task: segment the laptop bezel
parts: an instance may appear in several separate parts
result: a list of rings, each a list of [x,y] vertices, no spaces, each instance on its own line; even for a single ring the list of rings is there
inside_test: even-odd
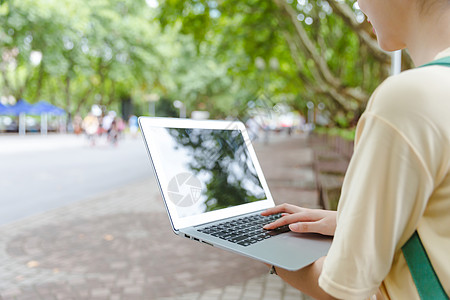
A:
[[[200,225],[216,221],[266,209],[274,206],[274,202],[267,183],[252,145],[244,124],[239,121],[202,120],[150,117],[140,117],[138,120],[148,153],[166,209],[170,219],[173,231],[177,233],[184,228]],[[245,144],[250,156],[262,186],[266,195],[266,199],[254,202],[210,212],[203,213],[199,215],[181,218],[177,214],[175,204],[168,200],[168,193],[167,189],[168,183],[168,176],[165,175],[164,167],[159,156],[158,148],[156,144],[150,142],[152,133],[150,129],[155,127],[164,128],[209,129],[228,130],[239,130],[244,138]]]

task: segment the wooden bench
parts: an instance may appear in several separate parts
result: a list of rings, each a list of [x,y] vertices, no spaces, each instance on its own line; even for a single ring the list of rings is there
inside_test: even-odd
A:
[[[320,205],[325,209],[336,210],[338,204],[345,173],[347,169],[353,150],[353,142],[345,140],[340,137],[321,135],[318,136],[312,135],[310,145],[314,150],[314,168],[316,181],[316,185],[318,192]]]

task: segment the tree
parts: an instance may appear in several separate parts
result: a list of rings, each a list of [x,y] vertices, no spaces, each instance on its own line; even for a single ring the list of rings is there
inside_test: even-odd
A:
[[[232,83],[227,74],[227,67],[223,64],[219,64],[209,50],[205,51],[197,48],[192,37],[182,34],[177,24],[161,28],[154,11],[145,1],[121,0],[65,0],[7,1],[1,6],[0,13],[3,17],[0,21],[2,27],[0,49],[3,59],[0,65],[1,77],[1,89],[4,96],[12,95],[16,99],[25,98],[33,102],[46,98],[55,104],[62,106],[70,113],[85,112],[94,102],[106,108],[120,110],[124,103],[140,105],[148,94],[157,92],[169,102],[180,98],[193,109],[209,108],[213,113],[222,114],[233,105],[210,105],[211,99],[227,94]],[[33,61],[29,58],[34,55],[39,55],[39,61]]]
[[[44,99],[63,107],[70,113],[84,113],[95,103],[107,109],[119,110],[123,107],[135,106],[138,111],[145,112],[144,103],[148,95],[156,93],[165,100],[164,105],[180,100],[184,102],[189,112],[196,110],[208,110],[212,117],[220,118],[245,115],[249,104],[264,102],[264,107],[270,110],[276,103],[283,102],[300,111],[305,111],[307,102],[324,103],[331,116],[344,115],[348,121],[362,111],[370,93],[388,74],[389,56],[379,50],[367,24],[361,23],[363,16],[354,5],[354,1],[266,0],[164,0],[157,8],[143,0],[9,0],[0,5],[0,56],[0,88],[3,96],[12,96],[16,99],[25,98],[33,102]]]
[[[374,35],[370,33],[370,26],[362,23],[364,16],[355,6],[355,1],[309,1],[275,0],[271,1],[255,0],[240,1],[234,0],[212,1],[162,1],[160,16],[163,25],[182,22],[181,32],[194,36],[199,47],[206,45],[213,49],[217,49],[216,56],[219,61],[229,63],[229,73],[235,79],[251,80],[254,85],[262,86],[265,93],[271,94],[274,101],[279,101],[283,98],[295,103],[297,107],[303,107],[307,101],[324,102],[329,110],[346,114],[353,118],[352,113],[361,111],[373,90],[388,74],[390,60],[389,56],[378,48]],[[268,65],[276,59],[280,68],[268,75],[270,68],[258,69],[254,62],[258,59]]]

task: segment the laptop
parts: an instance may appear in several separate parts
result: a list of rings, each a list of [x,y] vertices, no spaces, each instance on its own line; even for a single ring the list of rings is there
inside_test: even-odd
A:
[[[281,216],[277,215],[262,217],[261,212],[275,205],[244,124],[238,121],[200,120],[168,118],[139,117],[140,127],[173,230],[178,235],[208,245],[243,255],[291,271],[303,268],[326,254],[331,244],[331,238],[317,234],[302,234],[289,231],[287,226],[272,231],[264,230],[263,225],[271,222]]]

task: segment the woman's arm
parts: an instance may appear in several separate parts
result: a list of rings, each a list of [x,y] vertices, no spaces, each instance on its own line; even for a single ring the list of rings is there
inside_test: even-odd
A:
[[[326,257],[322,257],[313,263],[299,270],[295,271],[288,271],[280,268],[276,268],[277,275],[279,276],[286,282],[295,288],[309,295],[315,299],[336,299],[322,290],[318,284],[318,279],[321,273],[323,263]]]
[[[261,214],[266,216],[274,214],[282,213],[282,217],[264,227],[266,229],[274,229],[281,226],[289,224],[291,231],[298,232],[305,232],[318,233],[333,236],[336,228],[336,212],[318,209],[309,209],[287,204],[282,204],[266,210]],[[319,287],[318,283],[318,279],[321,273],[323,262],[325,258],[324,256],[313,263],[297,271],[288,271],[280,268],[276,268],[277,274],[286,282],[295,288],[317,299],[335,299]]]

